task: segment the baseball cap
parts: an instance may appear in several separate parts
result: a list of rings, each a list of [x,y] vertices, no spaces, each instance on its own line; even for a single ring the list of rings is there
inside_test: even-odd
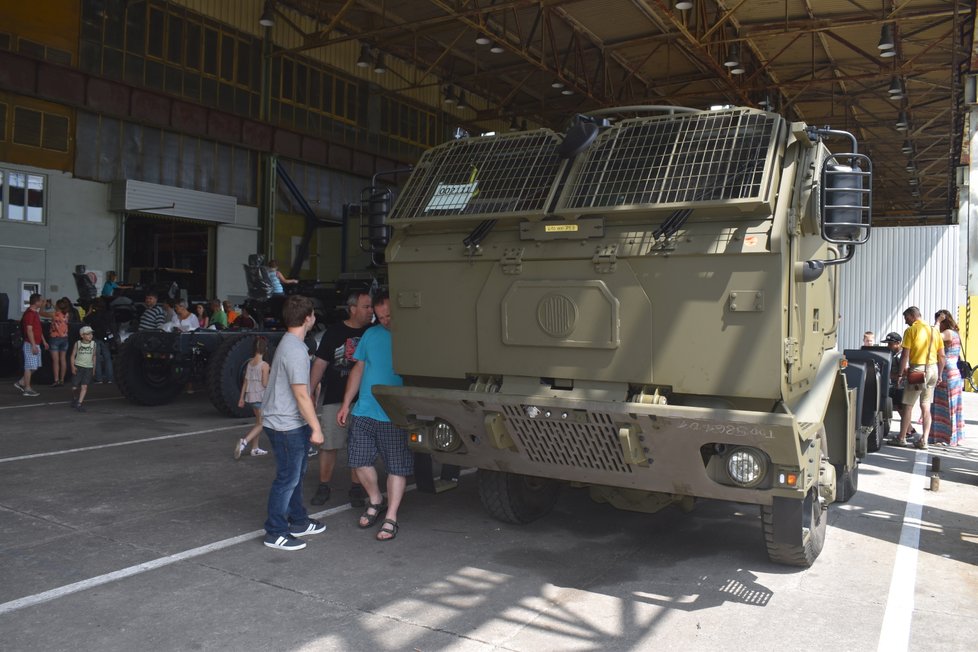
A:
[[[79,331],[79,334],[83,334],[92,333],[93,329],[89,326],[85,325],[87,326],[82,326]]]
[[[901,342],[903,339],[901,335],[896,332],[889,332],[885,337],[883,341],[888,343]]]

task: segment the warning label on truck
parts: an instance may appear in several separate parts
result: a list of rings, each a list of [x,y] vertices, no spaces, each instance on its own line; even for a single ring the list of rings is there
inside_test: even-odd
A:
[[[478,187],[478,181],[474,181],[466,184],[445,184],[439,183],[424,211],[447,210],[460,210],[465,208],[473,196],[477,193]]]

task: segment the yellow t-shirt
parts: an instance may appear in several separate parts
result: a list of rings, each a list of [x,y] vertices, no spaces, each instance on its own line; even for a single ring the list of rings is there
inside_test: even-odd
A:
[[[920,320],[916,320],[905,332],[901,348],[909,349],[909,365],[915,365],[936,364],[938,360],[938,351],[943,351],[944,347],[943,340],[940,333],[933,327]],[[931,341],[928,349],[928,337]]]

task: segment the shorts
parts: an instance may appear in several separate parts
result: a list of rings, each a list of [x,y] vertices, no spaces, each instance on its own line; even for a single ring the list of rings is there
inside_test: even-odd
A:
[[[39,369],[42,365],[42,347],[38,345],[38,353],[32,353],[32,345],[28,342],[23,342],[24,371],[33,371]]]
[[[52,352],[67,352],[68,348],[68,337],[48,337],[49,351]]]
[[[348,437],[348,428],[337,423],[336,418],[338,412],[341,406],[339,403],[331,403],[323,406],[320,422],[324,438],[324,442],[319,446],[320,450],[326,451],[343,449],[347,447]]]
[[[408,432],[399,428],[390,422],[382,422],[366,417],[352,416],[349,429],[348,464],[351,468],[373,466],[376,461],[378,452],[383,459],[388,473],[400,476],[408,476],[414,473],[414,458],[408,447]]]
[[[903,405],[913,405],[919,401],[921,405],[932,403],[933,399],[934,389],[939,379],[938,369],[936,364],[930,365],[918,365],[909,365],[909,371],[925,371],[925,383],[921,385],[906,384],[903,390]]]
[[[263,402],[260,401],[256,402],[246,402],[245,405],[253,410],[261,410],[262,403]]]
[[[76,367],[76,372],[72,378],[72,387],[77,388],[81,386],[87,386],[91,384],[94,369],[86,367]]]

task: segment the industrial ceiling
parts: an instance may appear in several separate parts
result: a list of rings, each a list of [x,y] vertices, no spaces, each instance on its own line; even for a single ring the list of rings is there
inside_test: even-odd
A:
[[[477,129],[481,122],[529,119],[560,130],[573,114],[601,107],[660,104],[705,108],[720,104],[758,106],[810,124],[853,132],[874,163],[874,212],[877,224],[946,223],[956,220],[955,168],[960,165],[966,115],[963,86],[973,47],[974,2],[955,0],[441,0],[274,0],[272,7],[288,8],[316,20],[321,29],[303,35],[303,51],[351,39],[415,66],[456,98],[461,91],[487,100],[489,108],[473,113],[468,123]]]

